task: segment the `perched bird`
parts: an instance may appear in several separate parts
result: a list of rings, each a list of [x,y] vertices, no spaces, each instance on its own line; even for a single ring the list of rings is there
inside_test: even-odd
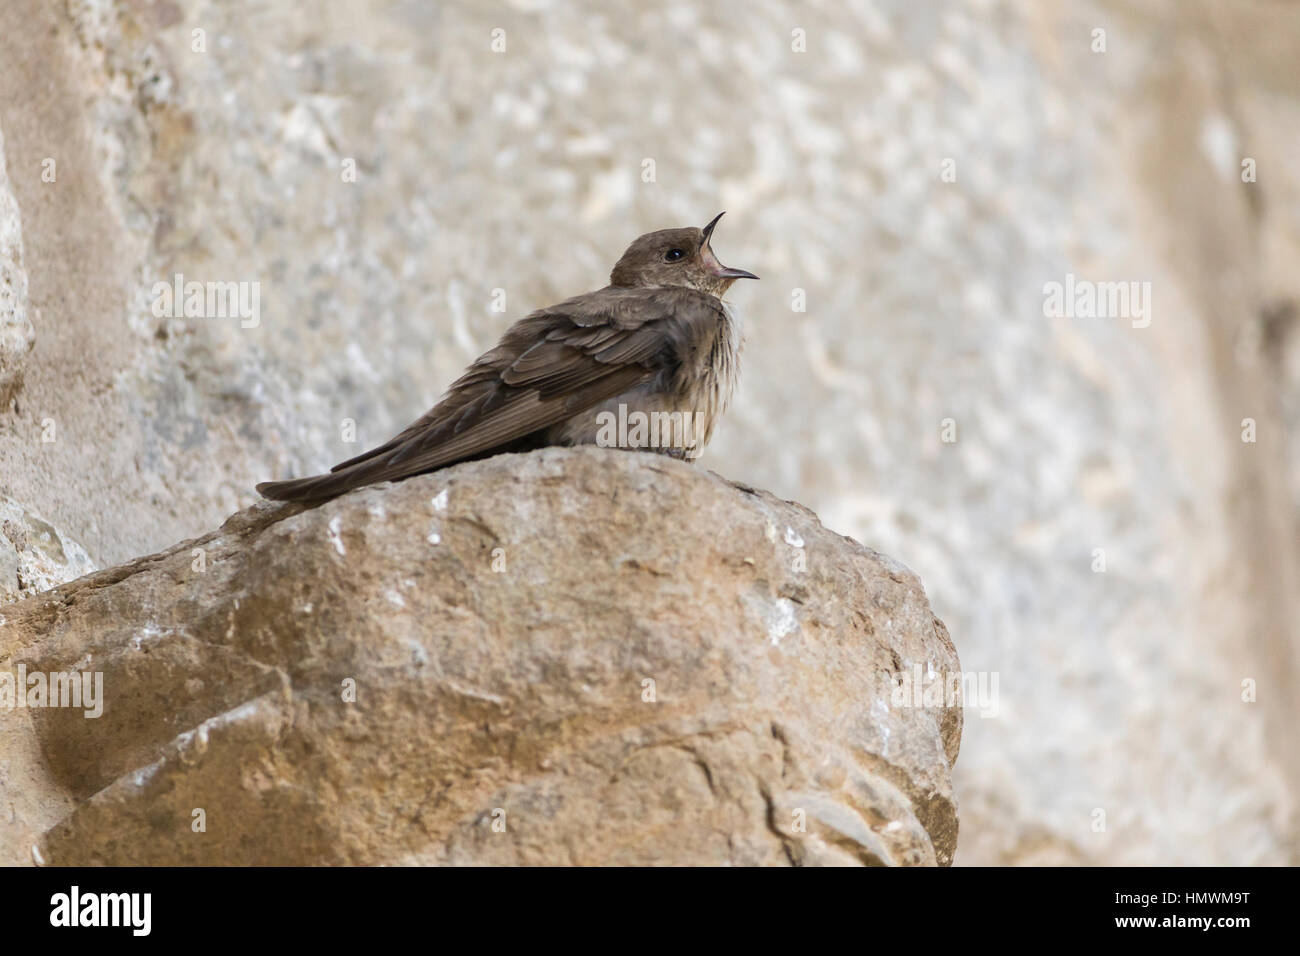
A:
[[[721,213],[702,229],[691,227],[655,231],[635,239],[615,266],[608,286],[535,312],[512,324],[497,346],[475,360],[435,407],[385,444],[335,466],[329,474],[256,485],[261,495],[274,500],[320,501],[372,483],[401,479],[466,460],[554,445],[598,444],[647,449],[693,460],[707,442],[734,389],[741,341],[737,322],[721,298],[736,279],[758,277],[744,270],[723,267],[711,249],[710,240]]]

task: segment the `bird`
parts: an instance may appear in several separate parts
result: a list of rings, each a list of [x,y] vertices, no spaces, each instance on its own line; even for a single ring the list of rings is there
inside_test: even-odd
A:
[[[335,466],[326,474],[257,484],[256,489],[265,499],[317,503],[370,484],[400,480],[465,461],[550,446],[601,445],[656,452],[692,462],[708,443],[735,390],[742,340],[739,320],[722,298],[737,279],[758,279],[752,272],[723,266],[710,246],[721,212],[703,227],[668,228],[635,239],[615,264],[607,286],[533,312],[512,324],[496,345],[473,362],[432,409],[387,442]]]

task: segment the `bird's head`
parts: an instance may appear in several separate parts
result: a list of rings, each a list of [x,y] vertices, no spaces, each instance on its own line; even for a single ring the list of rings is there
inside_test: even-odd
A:
[[[723,212],[719,214],[702,229],[693,227],[662,230],[642,235],[629,246],[611,273],[611,285],[624,287],[686,286],[718,297],[722,296],[737,278],[759,278],[746,270],[724,267],[710,248],[710,237]]]

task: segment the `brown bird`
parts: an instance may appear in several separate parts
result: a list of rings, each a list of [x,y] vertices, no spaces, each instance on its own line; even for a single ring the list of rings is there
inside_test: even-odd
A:
[[[383,445],[335,466],[329,474],[256,485],[261,495],[274,500],[323,500],[372,483],[401,479],[471,459],[553,445],[597,444],[651,450],[687,459],[695,458],[709,440],[734,388],[741,342],[737,322],[721,298],[737,278],[759,278],[746,271],[722,266],[709,244],[721,213],[701,229],[692,227],[654,231],[635,239],[614,267],[608,286],[535,312],[511,325],[497,346],[477,359],[428,413]]]

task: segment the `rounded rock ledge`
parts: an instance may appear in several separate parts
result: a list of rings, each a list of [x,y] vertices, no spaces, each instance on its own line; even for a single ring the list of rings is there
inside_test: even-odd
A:
[[[918,706],[899,678],[958,674],[958,655],[914,574],[883,555],[824,528],[809,510],[661,456],[581,447],[505,455],[350,494],[317,507],[260,504],[238,513],[212,534],[9,605],[0,635],[0,671],[103,673],[102,715],[64,707],[11,710],[10,747],[35,794],[5,835],[39,861],[57,864],[796,864],[949,865],[956,847],[957,819],[951,776],[963,723],[960,697]]]

